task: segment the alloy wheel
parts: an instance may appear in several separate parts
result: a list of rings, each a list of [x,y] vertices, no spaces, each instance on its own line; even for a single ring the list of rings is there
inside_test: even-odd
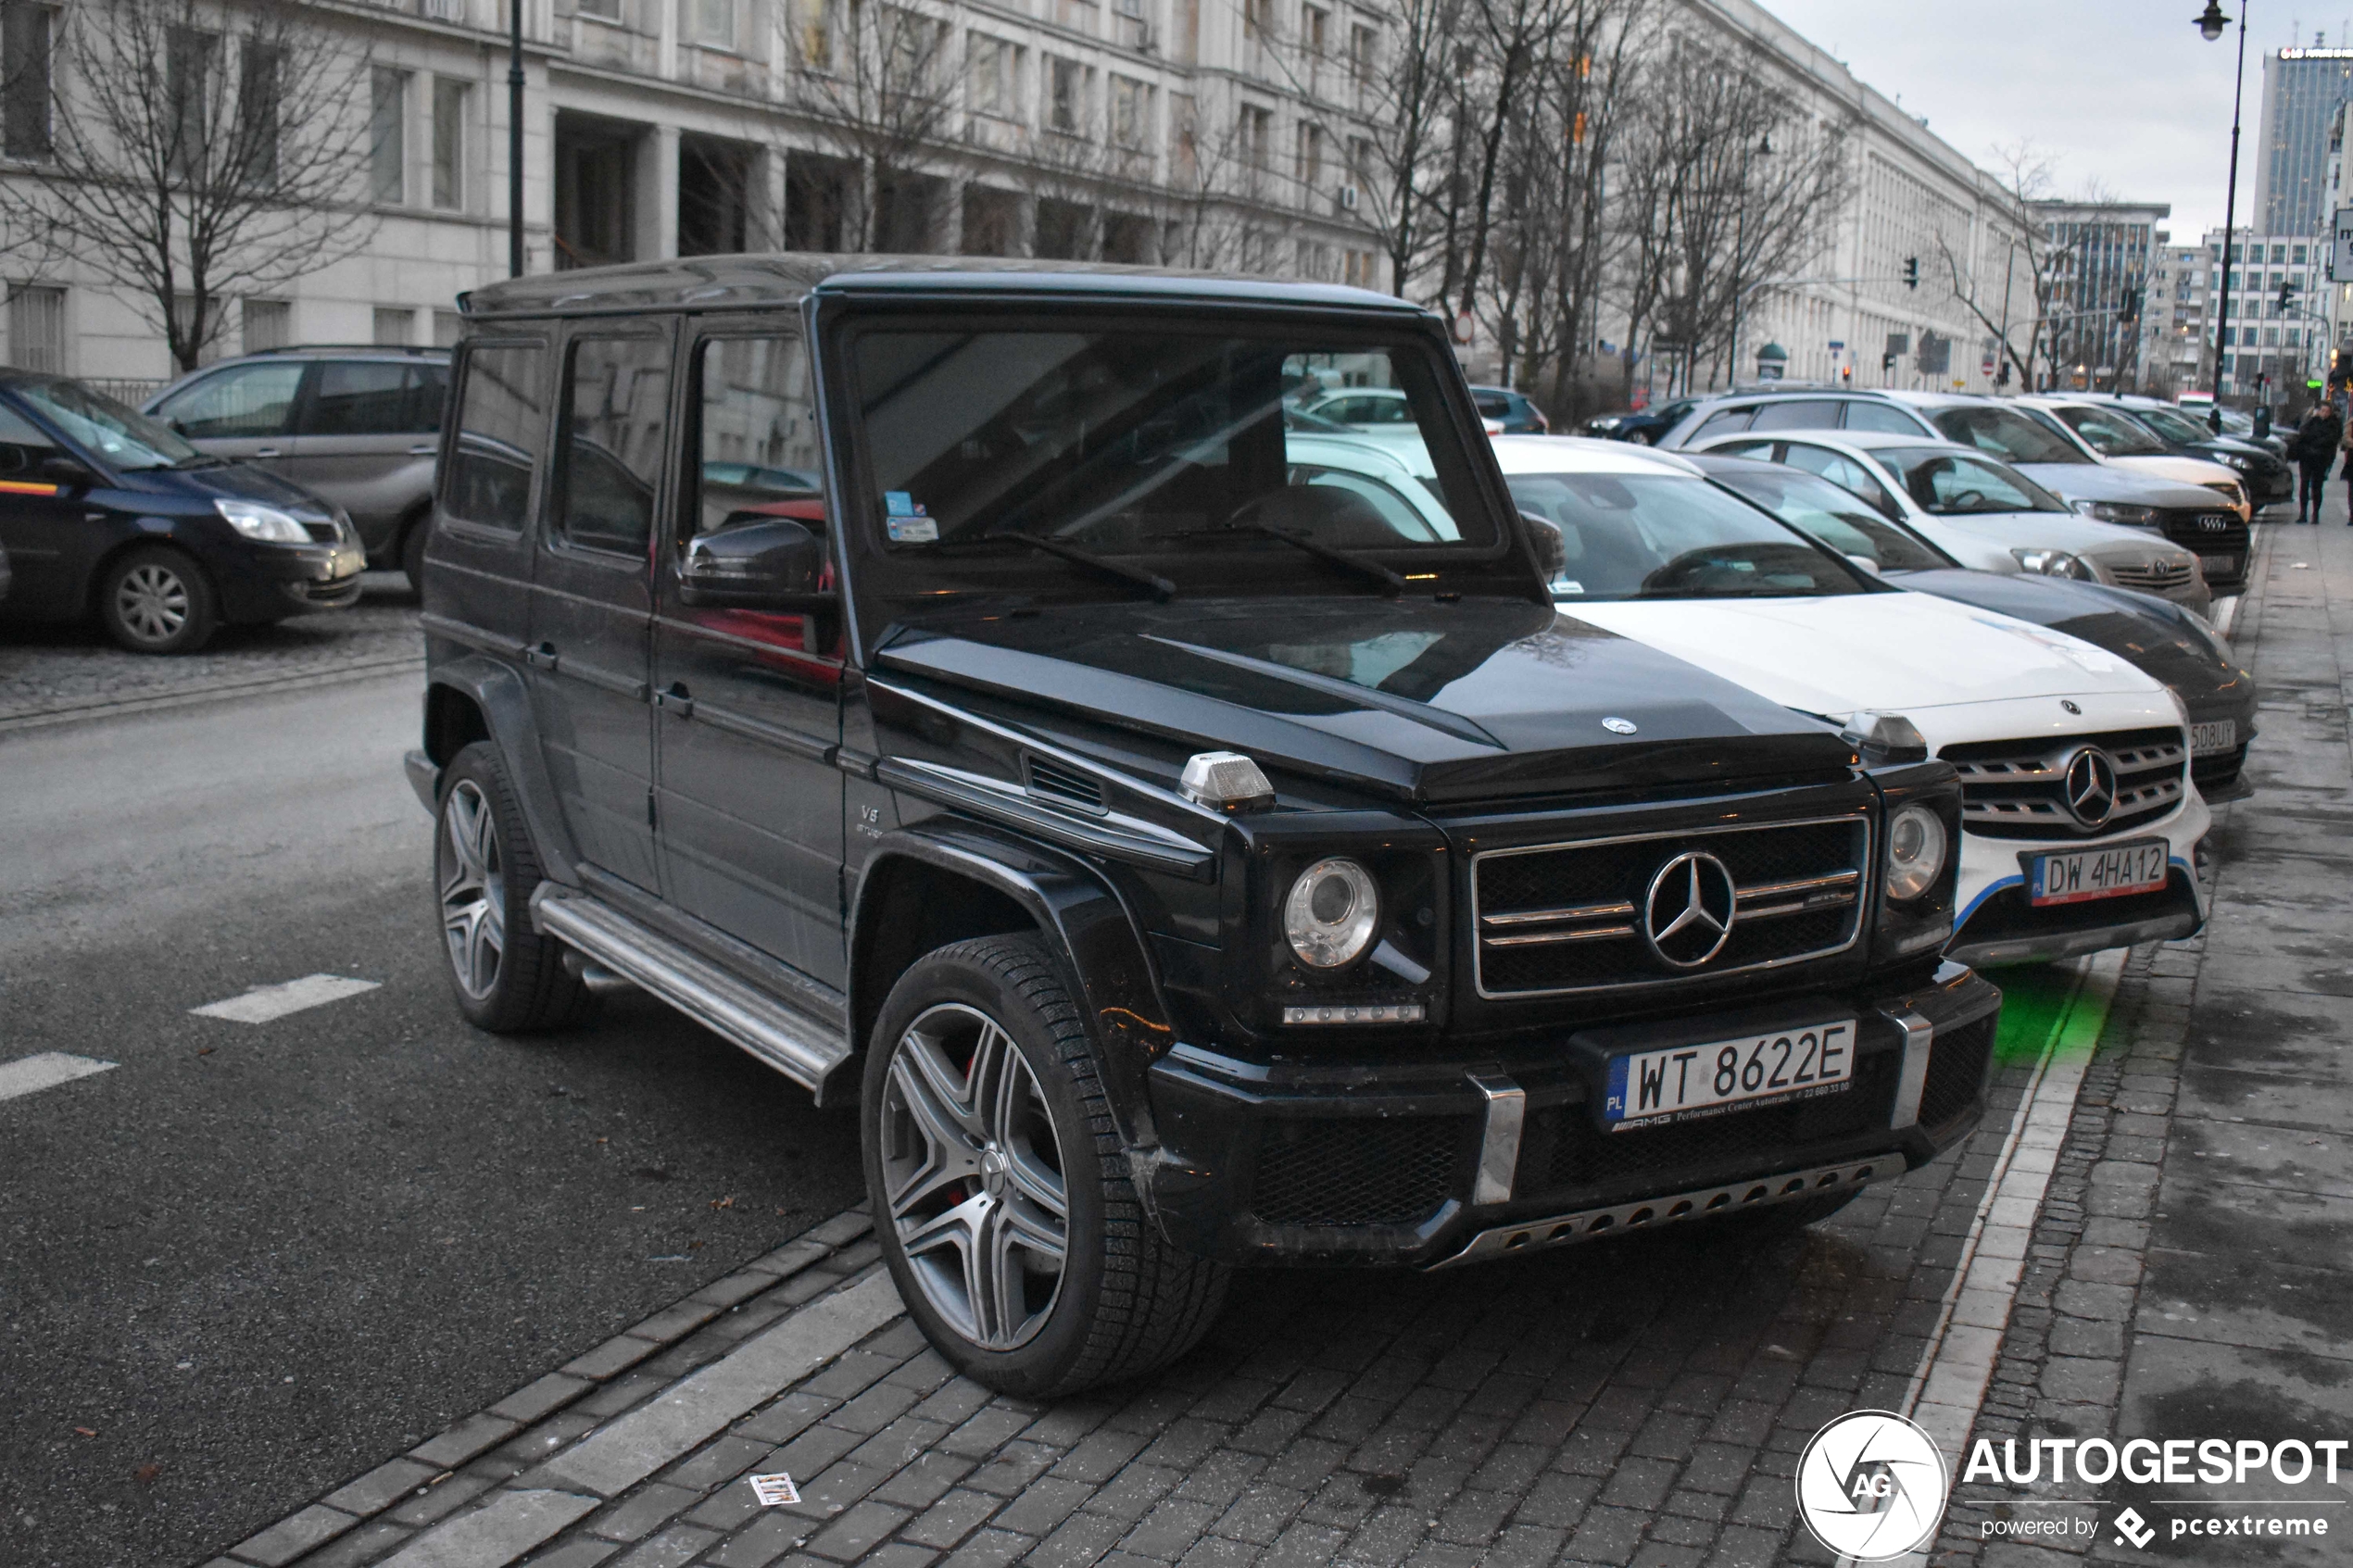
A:
[[[122,625],[143,642],[163,643],[179,633],[188,621],[191,606],[188,586],[180,574],[167,566],[153,561],[137,564],[123,575],[115,590],[115,606]]]
[[[462,779],[453,786],[445,805],[437,851],[441,909],[444,930],[456,980],[471,997],[486,997],[497,984],[505,953],[505,893],[502,857],[491,803],[472,779]]]
[[[881,1167],[894,1233],[912,1273],[933,1309],[975,1347],[1000,1352],[1020,1347],[1042,1329],[1060,1294],[1068,1252],[1069,1210],[1063,1153],[1043,1093],[1027,1060],[1002,1026],[975,1008],[950,1002],[926,1010],[911,1023],[895,1047],[881,1110]]]

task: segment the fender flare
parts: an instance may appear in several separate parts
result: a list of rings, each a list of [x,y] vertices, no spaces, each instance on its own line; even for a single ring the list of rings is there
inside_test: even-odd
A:
[[[883,880],[877,873],[894,860],[910,860],[971,879],[1007,896],[1029,913],[1063,957],[1079,989],[1078,1000],[1101,1049],[1105,1083],[1121,1138],[1131,1149],[1157,1144],[1147,1092],[1147,1070],[1177,1040],[1172,1016],[1131,910],[1102,873],[1076,857],[978,822],[948,815],[887,833],[875,844],[862,871],[850,922],[849,1016],[854,1047],[862,1051],[884,997],[862,994],[858,955],[869,945],[879,912],[866,893]]]
[[[426,753],[436,779],[450,759],[432,755],[431,708],[434,687],[449,688],[470,700],[478,711],[516,793],[545,876],[567,885],[579,886],[578,856],[564,822],[549,809],[555,797],[540,744],[532,702],[518,673],[510,665],[475,653],[433,666],[429,673],[422,719]]]

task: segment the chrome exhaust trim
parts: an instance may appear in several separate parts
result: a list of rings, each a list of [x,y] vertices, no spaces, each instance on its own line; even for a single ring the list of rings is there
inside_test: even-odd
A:
[[[1709,1186],[1491,1229],[1474,1236],[1459,1251],[1425,1267],[1432,1271],[1692,1220],[1707,1218],[1851,1188],[1899,1175],[1907,1168],[1903,1153],[1892,1151],[1877,1157]]]

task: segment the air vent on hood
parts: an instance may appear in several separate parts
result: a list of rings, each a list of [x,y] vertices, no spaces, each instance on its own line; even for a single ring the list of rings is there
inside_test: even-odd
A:
[[[1036,756],[1027,756],[1026,761],[1027,792],[1032,796],[1056,805],[1095,814],[1103,814],[1106,810],[1101,785],[1095,779],[1076,770]]]

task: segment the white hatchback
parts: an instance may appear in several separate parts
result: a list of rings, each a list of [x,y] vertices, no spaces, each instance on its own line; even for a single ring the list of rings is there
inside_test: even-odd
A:
[[[1961,872],[1952,957],[1979,966],[2044,960],[2195,933],[2206,911],[2194,864],[2210,816],[2190,780],[2185,711],[2167,688],[2102,648],[2008,617],[1889,586],[1705,478],[1686,460],[1623,445],[1544,437],[1500,437],[1491,443],[1519,509],[1557,528],[1564,543],[1553,594],[1564,613],[1676,655],[1790,707],[1842,725],[1869,759],[1943,758],[1959,769],[1964,787]]]

